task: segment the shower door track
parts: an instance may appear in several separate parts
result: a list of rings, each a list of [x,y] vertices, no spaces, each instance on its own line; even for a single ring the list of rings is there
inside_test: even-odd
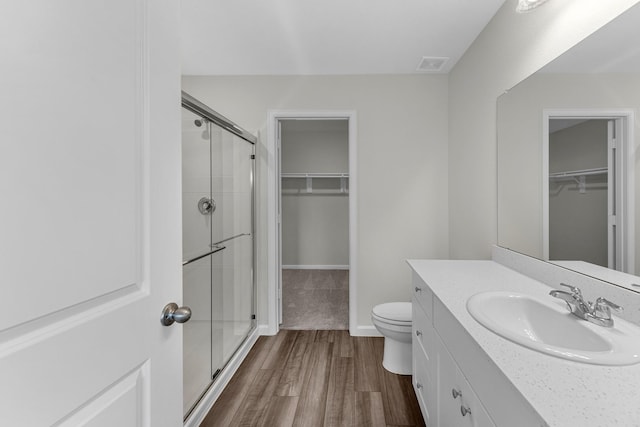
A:
[[[184,91],[182,91],[182,99],[181,103],[184,108],[194,113],[202,116],[214,123],[248,142],[255,145],[257,141],[257,138],[249,132],[222,116]]]

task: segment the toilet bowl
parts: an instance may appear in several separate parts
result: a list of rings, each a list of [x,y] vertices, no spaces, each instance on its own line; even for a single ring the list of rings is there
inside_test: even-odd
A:
[[[393,302],[378,305],[373,308],[371,313],[372,321],[377,330],[384,336],[384,344],[383,367],[390,372],[403,375],[410,375],[412,372],[412,349],[411,345],[412,339],[412,307],[410,302]]]

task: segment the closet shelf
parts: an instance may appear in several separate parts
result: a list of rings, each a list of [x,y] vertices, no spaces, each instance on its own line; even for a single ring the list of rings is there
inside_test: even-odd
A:
[[[344,194],[348,193],[347,182],[349,175],[348,173],[282,173],[281,176],[282,179],[292,178],[295,179],[306,179],[306,193],[310,194],[314,193],[313,186],[313,179],[340,179],[340,187],[339,192]],[[327,194],[327,192],[321,190],[319,193],[316,189],[316,193],[323,194]]]
[[[555,181],[572,180],[576,182],[580,193],[586,193],[586,176],[601,175],[608,174],[608,168],[604,168],[596,168],[579,170],[560,172],[553,173],[549,174],[550,181]]]

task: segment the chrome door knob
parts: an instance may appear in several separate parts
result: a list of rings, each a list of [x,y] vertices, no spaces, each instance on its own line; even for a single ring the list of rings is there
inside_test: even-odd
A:
[[[166,305],[162,311],[161,320],[162,325],[166,326],[170,326],[175,322],[180,323],[184,323],[188,321],[191,317],[191,310],[188,306],[180,307],[175,303],[172,302]]]

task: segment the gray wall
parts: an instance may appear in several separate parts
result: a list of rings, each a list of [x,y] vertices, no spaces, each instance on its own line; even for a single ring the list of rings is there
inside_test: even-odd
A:
[[[183,76],[183,89],[248,130],[261,135],[257,149],[258,165],[258,316],[265,323],[267,311],[267,224],[266,216],[267,198],[266,166],[272,154],[266,150],[266,124],[269,110],[304,110],[354,110],[357,114],[357,222],[358,239],[356,243],[358,280],[354,285],[357,293],[357,327],[371,327],[370,313],[373,306],[387,301],[408,301],[411,297],[411,275],[405,260],[411,258],[426,258],[439,259],[448,257],[447,144],[447,109],[448,75],[352,75],[345,76]]]
[[[304,267],[341,266],[349,266],[349,206],[348,193],[341,193],[340,179],[316,179],[312,181],[314,190],[310,195],[306,191],[306,179],[286,178],[282,180],[282,266]],[[290,120],[282,122],[281,145],[281,173],[348,173],[348,120]]]
[[[607,174],[586,176],[585,192],[581,193],[576,182],[564,180],[550,183],[549,194],[549,260],[581,260],[608,267],[608,207]],[[590,120],[549,134],[549,172],[551,173],[607,167],[608,160],[607,139],[607,120]]]
[[[503,6],[466,52],[449,75],[449,208],[450,256],[457,259],[490,259],[491,245],[496,243],[496,229],[498,221],[496,187],[496,99],[502,94],[635,4],[639,0],[622,0],[614,2],[603,2],[599,0],[564,1],[549,1],[532,13],[520,14],[515,13],[516,0],[507,0]]]

